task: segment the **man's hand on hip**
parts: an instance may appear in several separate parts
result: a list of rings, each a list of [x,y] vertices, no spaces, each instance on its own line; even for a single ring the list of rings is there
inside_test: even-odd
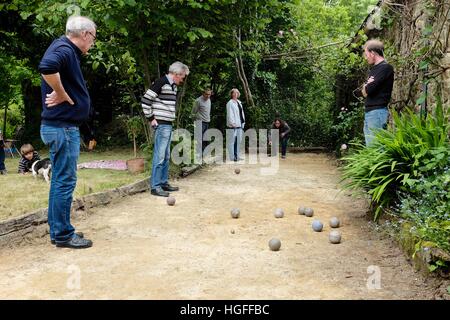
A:
[[[66,92],[63,93],[58,95],[56,91],[54,91],[51,93],[46,95],[45,104],[49,107],[53,107],[62,103],[66,101],[69,102],[70,105],[74,105],[74,102]]]

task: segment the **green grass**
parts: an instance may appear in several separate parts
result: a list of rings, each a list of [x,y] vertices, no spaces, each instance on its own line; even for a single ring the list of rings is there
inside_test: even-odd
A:
[[[0,184],[1,188],[0,203],[0,221],[24,214],[40,208],[44,208],[48,206],[48,201],[49,185],[42,179],[34,179],[31,174],[21,175],[17,173],[19,159],[16,155],[16,158],[6,158],[5,164],[8,171],[8,175],[0,175]],[[103,169],[80,169],[78,172],[77,186],[74,193],[74,199],[89,194],[112,189],[138,181],[149,177],[149,169],[146,163],[146,172],[132,176],[128,171],[122,171]],[[133,149],[115,149],[113,150],[86,152],[81,152],[78,163],[86,162],[96,160],[127,160],[133,158]],[[48,156],[48,150],[39,150],[41,158]],[[171,175],[175,174],[178,168],[171,163]]]

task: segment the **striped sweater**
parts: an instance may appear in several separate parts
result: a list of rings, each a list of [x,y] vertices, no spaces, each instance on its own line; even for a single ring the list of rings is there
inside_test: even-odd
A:
[[[30,160],[29,160],[22,155],[21,160],[20,158],[18,169],[18,173],[21,173],[30,172],[33,164],[35,161],[40,160],[40,158],[39,154],[35,151],[33,153],[33,158]]]
[[[175,84],[171,85],[167,76],[167,75],[155,81],[149,89],[145,93],[141,100],[144,115],[151,121],[154,119],[170,123],[175,120],[176,112],[177,88]]]

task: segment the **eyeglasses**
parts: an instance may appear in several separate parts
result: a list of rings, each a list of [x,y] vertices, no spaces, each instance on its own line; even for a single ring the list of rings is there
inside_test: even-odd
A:
[[[96,41],[96,37],[92,32],[88,31],[86,32],[89,33],[93,38],[94,43]]]

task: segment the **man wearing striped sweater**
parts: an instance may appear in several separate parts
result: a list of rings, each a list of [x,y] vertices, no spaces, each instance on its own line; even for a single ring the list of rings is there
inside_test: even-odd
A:
[[[177,85],[181,84],[189,73],[189,67],[178,61],[169,66],[169,73],[154,82],[150,88],[145,93],[141,100],[143,111],[155,132],[153,152],[152,169],[150,180],[151,194],[158,196],[168,197],[170,191],[179,191],[178,187],[172,186],[168,183],[168,179],[170,155],[170,146],[172,131],[172,123],[175,119],[176,115]]]

